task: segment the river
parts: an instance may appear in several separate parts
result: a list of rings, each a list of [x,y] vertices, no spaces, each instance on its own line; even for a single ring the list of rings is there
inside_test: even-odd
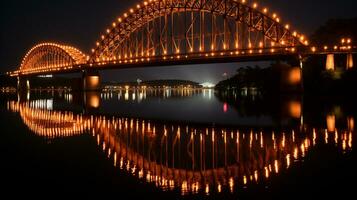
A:
[[[346,98],[308,97],[292,95],[264,97],[258,93],[252,95],[236,94],[219,94],[213,90],[185,88],[179,89],[149,89],[145,88],[129,89],[113,91],[78,93],[61,90],[53,90],[31,91],[24,94],[10,93],[2,93],[0,99],[2,163],[2,181],[7,184],[4,188],[25,188],[34,193],[51,192],[55,193],[72,192],[89,196],[93,194],[115,194],[119,196],[130,196],[134,198],[179,199],[216,199],[284,198],[288,194],[303,198],[311,194],[319,197],[323,193],[328,194],[333,191],[342,196],[352,194],[351,186],[348,181],[356,181],[355,131],[356,107],[353,100]]]

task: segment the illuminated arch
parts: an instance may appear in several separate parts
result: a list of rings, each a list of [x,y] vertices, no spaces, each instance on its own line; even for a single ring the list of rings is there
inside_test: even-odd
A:
[[[246,5],[246,1],[228,0],[148,0],[124,13],[122,17],[118,18],[100,39],[101,40],[96,42],[96,47],[92,49],[91,62],[98,62],[136,58],[140,58],[160,56],[168,56],[173,55],[228,51],[235,51],[244,49],[259,50],[262,54],[262,49],[268,49],[284,47],[293,47],[306,45],[309,43],[304,36],[294,31],[290,31],[290,25],[282,25],[281,20],[275,13],[269,14],[267,8],[259,9],[258,4]]]
[[[217,190],[222,187],[229,187],[232,191],[235,185],[242,186],[260,181],[266,181],[274,174],[280,173],[284,168],[288,168],[297,161],[303,159],[310,150],[321,143],[333,143],[344,151],[352,150],[352,137],[353,131],[337,130],[332,135],[326,130],[317,130],[311,127],[304,129],[304,134],[296,134],[293,129],[291,133],[279,132],[279,134],[258,132],[243,133],[233,130],[210,130],[206,129],[206,133],[189,127],[186,134],[168,124],[167,127],[172,127],[170,132],[166,131],[166,126],[151,124],[147,121],[119,118],[106,118],[105,116],[91,117],[80,114],[76,115],[68,111],[59,111],[47,110],[48,104],[40,100],[24,103],[8,102],[8,109],[19,113],[25,125],[38,136],[51,139],[75,136],[87,133],[92,133],[101,149],[113,160],[114,165],[126,170],[131,174],[164,189],[173,189],[177,187],[181,190],[182,194],[193,193],[204,191],[208,194],[213,188],[218,186]],[[176,154],[186,152],[179,162],[184,162],[184,165],[175,165],[170,158],[175,158]],[[212,160],[207,159],[212,152],[214,153],[215,164],[210,164]],[[219,160],[219,156],[225,159],[232,158],[226,161]],[[197,166],[185,165],[196,162]],[[194,144],[199,152],[194,153]],[[227,146],[231,151],[226,151]]]
[[[295,137],[293,132],[289,138],[283,134],[278,136],[260,133],[260,136],[254,136],[253,132],[246,137],[232,136],[225,138],[218,134],[207,133],[192,134],[197,130],[188,129],[192,131],[185,139],[178,135],[166,134],[166,131],[156,131],[155,124],[150,124],[150,122],[138,121],[131,119],[119,119],[107,120],[104,118],[96,119],[92,127],[93,133],[101,149],[114,161],[114,165],[145,181],[154,183],[158,187],[167,190],[177,187],[181,189],[182,194],[192,193],[207,190],[211,191],[213,186],[221,185],[223,187],[228,185],[232,190],[234,184],[243,186],[251,182],[255,182],[267,180],[271,175],[279,173],[283,168],[288,168],[297,160],[301,159],[315,144],[317,136],[308,135],[300,137]],[[201,148],[207,144],[204,151],[195,154],[197,164],[195,167],[187,165],[176,165],[168,158],[173,158],[181,151],[182,154],[186,149],[188,154],[181,157],[180,162],[189,163],[195,163],[189,155],[190,149],[193,141]],[[209,165],[212,160],[208,161],[204,158],[207,152],[212,152],[212,146],[219,145],[223,145],[216,149],[216,156],[221,155],[223,157],[224,145],[230,145],[231,150],[227,157],[234,158],[227,162],[222,162],[219,164]],[[145,151],[136,144],[145,144],[149,151]],[[214,145],[208,145],[211,139],[211,137],[216,139],[211,141]],[[177,147],[178,143],[182,143],[180,148]],[[161,156],[155,157],[155,152]],[[238,148],[238,152],[233,153]],[[176,150],[176,154],[172,153]],[[184,151],[180,150],[182,147]]]
[[[13,102],[15,101],[9,102],[9,108],[14,112],[18,112],[24,124],[36,135],[48,139],[52,139],[69,137],[81,135],[86,131],[89,125],[88,120],[84,120],[82,116],[76,115],[71,112],[63,112],[59,111],[47,110],[48,102],[47,100],[38,100],[24,103]]]
[[[20,68],[20,73],[33,73],[45,71],[53,71],[70,68],[76,65],[85,64],[87,60],[87,56],[79,50],[73,47],[54,43],[42,43],[33,47],[25,56],[22,61]]]

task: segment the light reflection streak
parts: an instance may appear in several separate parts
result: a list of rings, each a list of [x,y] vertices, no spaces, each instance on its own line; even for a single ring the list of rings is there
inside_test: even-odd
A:
[[[129,101],[135,101],[139,103],[146,99],[147,96],[154,97],[159,97],[164,99],[173,98],[181,98],[190,97],[201,94],[205,98],[203,99],[212,100],[213,90],[211,89],[192,88],[188,87],[180,87],[176,88],[170,87],[155,88],[147,87],[132,87],[126,86],[128,87],[120,87],[116,89],[104,89],[100,96],[104,100],[109,100],[113,99]]]
[[[353,131],[341,131],[334,127],[334,132],[330,133],[325,129],[310,128],[301,135],[299,128],[291,131],[274,132],[259,130],[238,130],[215,127],[200,127],[175,125],[167,123],[163,124],[147,120],[87,115],[77,114],[67,111],[54,111],[44,104],[35,101],[22,103],[12,101],[8,103],[8,110],[19,113],[23,121],[36,135],[50,139],[69,137],[88,133],[93,134],[97,144],[112,162],[114,167],[118,167],[138,178],[154,184],[163,190],[172,190],[179,188],[182,195],[191,194],[202,192],[208,195],[214,192],[228,191],[233,192],[237,186],[244,187],[264,181],[289,168],[296,162],[302,161],[311,148],[322,143],[332,143],[345,152],[352,150]],[[329,140],[329,134],[334,134],[333,140]]]

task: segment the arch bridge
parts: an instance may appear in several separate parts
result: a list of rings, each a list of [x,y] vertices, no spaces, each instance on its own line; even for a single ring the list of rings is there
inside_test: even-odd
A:
[[[28,52],[22,62],[19,70],[9,73],[13,76],[28,76],[60,73],[87,72],[84,79],[84,88],[91,89],[97,88],[96,83],[100,83],[98,70],[107,69],[117,69],[129,67],[155,66],[189,64],[200,64],[205,63],[268,60],[294,56],[298,58],[308,55],[327,54],[326,69],[334,69],[334,54],[347,54],[347,68],[353,68],[353,54],[357,48],[352,43],[351,39],[345,38],[340,45],[328,45],[321,47],[310,46],[306,36],[292,29],[291,25],[282,23],[282,19],[278,15],[267,8],[261,7],[256,3],[250,4],[243,0],[147,0],[135,6],[116,19],[95,43],[95,46],[87,56],[74,47],[52,43],[46,43],[37,45]]]

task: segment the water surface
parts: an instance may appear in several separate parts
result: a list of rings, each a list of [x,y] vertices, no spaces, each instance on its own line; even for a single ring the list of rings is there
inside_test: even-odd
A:
[[[334,193],[341,196],[353,194],[352,187],[347,181],[356,181],[354,145],[356,108],[353,100],[295,96],[263,97],[259,95],[251,96],[242,96],[238,94],[220,95],[211,90],[193,89],[168,89],[162,90],[137,89],[113,91],[104,93],[74,93],[66,91],[34,91],[23,94],[1,94],[1,119],[0,124],[2,135],[1,145],[3,157],[2,174],[7,188],[28,189],[37,195],[41,190],[59,193],[70,192],[87,195],[98,194],[116,194],[159,199],[223,198],[227,199],[248,198],[282,198],[288,194],[303,197],[310,193],[318,197],[324,194]]]

